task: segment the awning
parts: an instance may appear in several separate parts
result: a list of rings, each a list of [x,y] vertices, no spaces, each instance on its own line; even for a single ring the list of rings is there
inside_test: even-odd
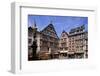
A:
[[[67,52],[67,54],[74,54],[74,52]]]
[[[69,51],[65,50],[63,50],[58,52],[62,53],[67,53]]]
[[[84,53],[84,51],[75,51],[75,53]]]

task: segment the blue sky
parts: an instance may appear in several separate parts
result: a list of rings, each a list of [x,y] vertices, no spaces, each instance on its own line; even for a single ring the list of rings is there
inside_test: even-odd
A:
[[[85,25],[85,30],[88,30],[88,17],[73,16],[49,16],[45,15],[47,16],[43,15],[28,15],[28,26],[30,26],[34,25],[34,23],[35,21],[38,28],[38,31],[40,31],[47,26],[48,26],[48,23],[49,25],[52,21],[52,25],[53,24],[58,36],[60,36],[63,30],[65,30],[67,32],[71,31],[70,30],[70,29],[83,25]]]

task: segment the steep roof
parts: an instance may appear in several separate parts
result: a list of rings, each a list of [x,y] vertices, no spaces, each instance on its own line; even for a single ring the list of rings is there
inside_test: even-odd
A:
[[[59,38],[53,25],[53,23],[52,25],[51,23],[47,26],[41,31],[40,32],[44,34],[44,32],[50,28],[51,28],[54,33],[56,36],[56,38]]]
[[[68,36],[69,36],[67,32],[64,30],[61,32],[64,33]]]

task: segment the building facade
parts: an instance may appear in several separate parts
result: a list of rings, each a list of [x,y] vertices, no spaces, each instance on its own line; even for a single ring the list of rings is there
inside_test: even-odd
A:
[[[49,58],[57,58],[58,56],[58,41],[59,39],[56,32],[54,27],[53,24],[50,24],[41,31],[39,32],[41,33],[40,36],[41,37],[40,40],[40,54],[42,52],[46,52],[48,54],[52,56]]]
[[[79,27],[74,28],[69,31],[69,33],[65,32],[67,31],[62,31],[60,38],[58,37],[54,27],[52,23],[49,24],[49,25],[42,30],[41,31],[37,31],[36,24],[33,25],[36,25],[32,27],[28,27],[28,59],[31,60],[32,60],[33,56],[36,57],[37,55],[37,58],[35,59],[39,60],[37,59],[42,60],[48,59],[61,58],[88,58],[88,32],[85,31],[85,26],[83,25]],[[33,47],[35,47],[33,42],[36,42],[36,48],[35,51]],[[36,53],[36,56],[33,54]]]
[[[72,58],[84,58],[85,50],[86,49],[88,48],[84,47],[87,45],[87,39],[86,41],[87,37],[86,39],[87,35],[85,30],[85,26],[83,25],[79,27],[77,27],[75,28],[70,30],[69,35],[69,50],[68,54],[69,52],[69,57]]]
[[[64,31],[61,33],[61,36],[59,42],[59,55],[60,53],[59,57],[62,58],[67,57],[68,50],[69,44],[69,40],[68,33]]]
[[[34,34],[32,33],[35,33],[31,30],[35,30],[36,31],[36,35],[37,47],[36,53],[38,57],[38,59],[53,59],[51,58],[55,59],[53,58],[58,58],[58,48],[59,44],[58,41],[59,39],[56,32],[54,27],[53,24],[50,24],[41,31],[37,31],[36,26],[35,28],[29,27],[28,30],[29,34],[28,35],[28,46],[29,44],[28,48],[29,52],[29,57],[33,56],[32,55],[32,46],[31,48],[32,43],[34,40],[33,36]]]
[[[85,52],[84,53],[84,57],[87,58],[88,58],[88,32],[85,32],[84,43],[83,49]]]

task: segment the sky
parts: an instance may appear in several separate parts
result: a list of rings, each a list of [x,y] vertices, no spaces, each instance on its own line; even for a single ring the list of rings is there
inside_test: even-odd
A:
[[[50,16],[46,15],[28,15],[28,26],[31,26],[35,24],[33,23],[36,23],[38,30],[39,31],[43,30],[43,29],[51,23],[52,23],[56,31],[58,36],[60,37],[61,34],[64,29],[67,33],[68,32],[73,28],[78,27],[82,25],[85,25],[85,30],[88,31],[88,17],[73,16],[52,16],[48,15]]]

